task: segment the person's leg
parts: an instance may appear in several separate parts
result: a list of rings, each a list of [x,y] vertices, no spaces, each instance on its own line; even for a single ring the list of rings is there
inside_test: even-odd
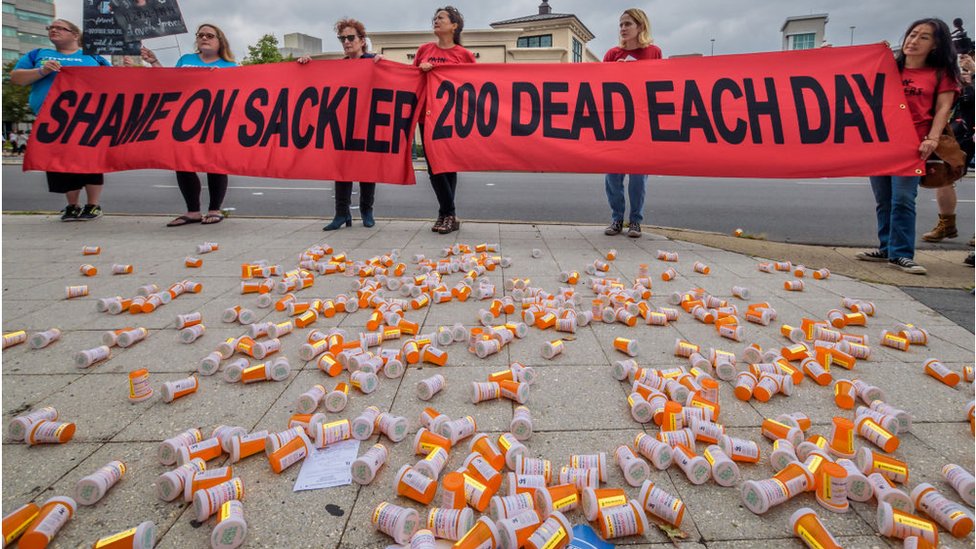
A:
[[[606,174],[605,179],[605,190],[611,211],[611,219],[615,222],[622,222],[624,217],[625,209],[625,200],[623,192],[623,184],[624,174]]]
[[[193,218],[200,218],[200,194],[202,186],[198,175],[194,172],[187,172],[177,171],[176,175],[179,189],[184,199],[188,212],[187,216]]]
[[[352,182],[344,181],[335,181],[335,212],[333,220],[322,229],[326,231],[331,231],[339,229],[344,225],[351,226],[351,213],[350,209],[352,186]]]
[[[890,189],[891,193],[890,204],[890,234],[888,242],[888,253],[889,259],[905,258],[914,259],[915,247],[916,201],[919,177],[915,176],[892,176]]]
[[[80,197],[81,189],[64,192],[68,206],[79,206],[79,201]]]
[[[96,219],[102,216],[102,211],[99,201],[103,186],[104,178],[103,174],[77,174],[79,186],[83,185],[86,192],[87,201],[78,216],[78,219],[84,221]]]
[[[367,182],[360,182],[359,186],[360,190],[360,209],[363,225],[366,227],[371,227],[375,225],[375,221],[373,217],[373,209],[376,184]]]
[[[646,189],[647,175],[629,174],[628,192],[630,203],[630,211],[629,222],[639,224],[643,222],[643,212]]]
[[[939,213],[937,223],[933,229],[923,234],[921,238],[925,241],[930,242],[938,242],[948,238],[956,238],[958,235],[958,230],[956,226],[956,214],[957,198],[954,183],[935,190]]]
[[[871,187],[876,200],[876,208],[877,230],[879,245],[879,251],[887,257],[892,257],[889,250],[889,243],[891,228],[892,176],[872,176],[870,179]]]
[[[454,214],[454,208],[453,199],[454,195],[451,189],[450,179],[447,173],[430,174],[430,182],[438,201],[439,206],[438,217],[446,217]]]
[[[100,197],[104,185],[101,183],[89,183],[85,185],[86,196],[87,198],[87,205],[100,205]]]
[[[209,213],[214,214],[220,214],[223,202],[226,195],[229,182],[229,177],[225,174],[214,174],[208,173],[207,175],[209,198]]]

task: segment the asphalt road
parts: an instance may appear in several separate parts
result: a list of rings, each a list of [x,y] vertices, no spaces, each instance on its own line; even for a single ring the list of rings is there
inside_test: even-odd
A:
[[[876,244],[873,196],[866,178],[821,179],[812,180],[722,179],[653,176],[649,179],[644,224],[729,233],[737,228],[773,241],[869,247]],[[461,174],[457,201],[458,217],[467,219],[533,222],[607,223],[610,217],[600,174],[467,173]],[[321,217],[330,220],[334,212],[332,181],[283,180],[234,176],[224,206],[244,215]],[[184,206],[173,173],[157,169],[108,174],[102,202],[105,212],[179,214]],[[57,211],[63,207],[63,197],[47,192],[43,173],[23,173],[20,166],[4,165],[2,185],[2,211]],[[380,185],[375,207],[377,217],[414,218],[435,218],[436,201],[424,171],[417,171],[417,186]],[[964,249],[974,230],[974,182],[971,175],[958,184],[960,238],[933,245],[919,242],[919,246]],[[933,191],[919,189],[917,234],[921,234],[933,226],[938,215]]]

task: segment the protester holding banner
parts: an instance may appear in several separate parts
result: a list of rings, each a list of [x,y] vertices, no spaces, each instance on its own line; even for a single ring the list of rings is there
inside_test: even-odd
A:
[[[11,82],[16,85],[30,86],[29,105],[34,113],[38,114],[58,72],[64,67],[105,66],[111,65],[104,57],[84,54],[81,48],[81,29],[72,22],[56,18],[46,28],[54,49],[40,48],[32,50],[18,60],[10,75]],[[99,200],[103,185],[103,175],[92,173],[68,173],[47,171],[46,176],[50,192],[65,194],[67,202],[61,217],[61,221],[86,221],[100,217],[102,213]],[[85,189],[87,200],[83,208],[79,204],[81,189]],[[22,146],[26,149],[26,135]]]
[[[209,208],[206,215],[201,215],[200,193],[203,187],[197,173],[177,171],[177,182],[187,207],[187,213],[168,222],[167,227],[175,227],[193,223],[211,224],[218,223],[224,219],[221,208],[228,186],[228,176],[224,174],[207,173],[209,196]],[[196,53],[182,55],[177,62],[176,67],[228,68],[238,66],[224,32],[213,24],[205,23],[198,27],[195,41]],[[142,47],[141,55],[144,60],[154,67],[162,67],[153,51]]]
[[[344,59],[370,59],[379,60],[381,56],[367,52],[366,33],[365,26],[359,20],[348,18],[338,20],[334,27],[345,55]],[[323,228],[324,232],[340,229],[343,225],[352,226],[351,199],[353,181],[335,181],[335,212],[333,220]],[[373,208],[376,184],[371,182],[360,182],[360,212],[364,227],[372,227],[376,224],[373,215]],[[311,59],[308,55],[300,57],[297,61],[301,64],[307,64]]]
[[[661,49],[653,44],[649,20],[645,12],[638,8],[631,8],[624,11],[619,20],[619,33],[620,45],[609,49],[604,57],[603,62],[624,62],[657,59],[662,59]],[[605,175],[605,188],[612,215],[611,223],[605,230],[605,235],[616,235],[622,232],[626,205],[623,189],[624,174],[614,174]],[[640,225],[643,221],[643,210],[646,188],[647,175],[631,174],[629,178],[628,191],[631,209],[629,220],[628,237],[638,238],[642,235]]]
[[[426,72],[439,65],[454,64],[475,63],[475,56],[461,45],[461,35],[464,25],[463,15],[452,5],[436,9],[433,21],[433,31],[438,41],[423,44],[418,49],[415,55],[413,64]],[[445,235],[460,229],[460,222],[456,217],[455,203],[457,183],[457,172],[433,173],[428,160],[428,175],[439,204],[438,217],[431,230]],[[423,136],[423,127],[420,132]]]
[[[934,151],[946,125],[958,90],[959,73],[947,23],[935,17],[914,22],[905,33],[901,48],[896,55],[896,63],[901,73],[906,99],[920,143],[918,149],[921,159],[926,160]],[[856,253],[856,258],[867,261],[886,261],[893,267],[908,273],[923,275],[928,271],[914,261],[916,213],[915,204],[920,176],[871,176],[870,181],[877,204],[876,209],[880,249]]]

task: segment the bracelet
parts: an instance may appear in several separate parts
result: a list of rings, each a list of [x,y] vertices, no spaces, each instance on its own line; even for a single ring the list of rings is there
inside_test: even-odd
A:
[[[42,78],[47,76],[43,71],[43,67],[38,67],[37,70],[41,76]]]

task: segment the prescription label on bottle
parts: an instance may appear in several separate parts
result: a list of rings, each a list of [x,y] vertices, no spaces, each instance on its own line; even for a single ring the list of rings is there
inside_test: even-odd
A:
[[[622,505],[627,504],[627,499],[625,495],[620,495],[611,497],[598,500],[598,506],[600,509]]]
[[[561,526],[557,533],[544,544],[540,549],[552,549],[559,546],[559,545],[566,536],[565,530]]]
[[[897,524],[901,524],[909,527],[931,532],[935,531],[932,524],[924,520],[917,519],[910,516],[899,514],[894,515],[894,522]]]
[[[58,503],[35,527],[34,530],[43,534],[49,539],[53,538],[70,517],[71,512],[68,507],[62,504]]]
[[[106,538],[103,538],[96,543],[93,549],[99,549],[110,546],[113,544],[130,536],[134,536],[138,528],[131,528],[131,529],[124,531]]]
[[[422,494],[425,493],[432,480],[429,478],[411,469],[404,473],[401,480],[410,487],[416,490]]]
[[[873,465],[877,470],[886,471],[906,476],[907,477],[908,473],[907,468],[902,466],[891,464],[884,462],[875,461]]]
[[[10,544],[16,539],[32,524],[34,520],[39,514],[39,510],[35,512],[26,520],[15,529],[7,534],[4,539],[5,539],[5,546]]]
[[[815,537],[811,532],[801,525],[797,525],[797,531],[798,535],[802,538],[811,549],[824,549],[824,547]]]
[[[555,501],[553,504],[553,510],[561,510],[578,502],[578,496],[574,493]]]

